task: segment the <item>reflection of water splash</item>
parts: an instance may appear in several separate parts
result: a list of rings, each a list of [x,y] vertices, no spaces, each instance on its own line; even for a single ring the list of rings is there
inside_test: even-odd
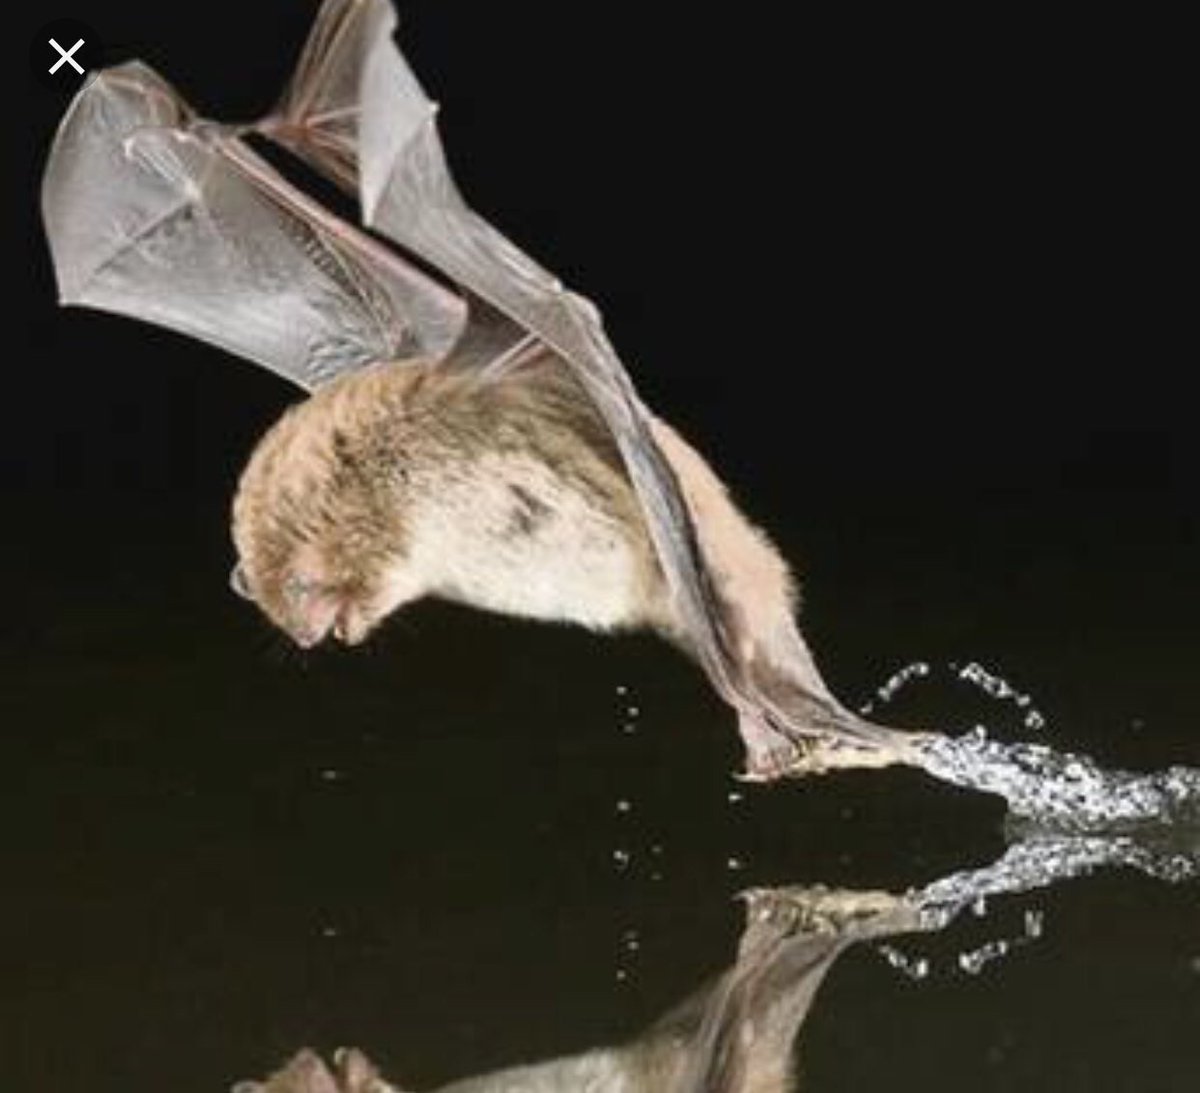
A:
[[[918,931],[933,932],[947,928],[968,906],[977,914],[984,914],[989,897],[1030,892],[1104,868],[1131,868],[1172,884],[1200,879],[1200,827],[1157,827],[1137,837],[1030,833],[1011,846],[1001,858],[987,867],[950,874],[908,894],[907,900],[917,913]],[[1042,936],[1043,912],[1028,908],[1024,914],[1024,934],[1015,938],[994,940],[958,956],[958,968],[975,975],[987,964]],[[890,966],[912,979],[923,979],[931,972],[929,958],[911,956],[892,946],[880,945],[877,949]]]
[[[1011,846],[999,860],[984,868],[953,873],[910,894],[928,929],[941,929],[965,908],[991,896],[1027,892],[1090,873],[1099,868],[1131,867],[1165,882],[1176,883],[1200,878],[1200,829],[1158,829],[1151,838],[1034,834]]]
[[[1159,772],[1141,774],[1120,770],[1105,770],[1089,757],[1056,751],[1046,745],[1023,742],[1005,743],[990,738],[983,726],[957,738],[928,733],[918,746],[918,764],[931,775],[963,787],[996,794],[1005,799],[1012,815],[1069,832],[1117,832],[1166,823],[1200,824],[1200,769],[1175,766]],[[1022,711],[1024,728],[1041,729],[1046,719],[1033,707],[1031,697],[973,661],[962,667],[948,665],[955,678],[969,683],[994,699],[1012,704]],[[914,681],[931,677],[930,665],[916,661],[898,670],[875,691],[878,704],[886,705]]]

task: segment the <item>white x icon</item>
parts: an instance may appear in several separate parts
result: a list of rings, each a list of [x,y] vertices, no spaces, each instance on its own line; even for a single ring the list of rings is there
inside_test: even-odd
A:
[[[80,39],[66,52],[54,39],[50,37],[49,42],[61,56],[49,70],[50,75],[54,73],[65,63],[69,63],[79,74],[83,74],[84,70],[71,56],[84,44],[84,40]]]

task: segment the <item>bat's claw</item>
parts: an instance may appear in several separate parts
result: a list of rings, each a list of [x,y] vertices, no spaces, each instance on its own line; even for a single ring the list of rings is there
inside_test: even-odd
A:
[[[757,714],[742,712],[739,722],[739,730],[746,748],[745,769],[737,776],[740,781],[751,783],[768,783],[786,777],[803,758],[803,749],[801,745],[778,732]]]
[[[881,745],[860,743],[833,736],[821,736],[813,738],[783,775],[790,778],[798,778],[840,769],[877,769],[908,761],[897,749]]]
[[[831,889],[821,885],[749,889],[741,894],[750,921],[771,922],[807,933],[846,934],[859,927],[869,928],[872,924],[887,922],[890,928],[902,929],[916,926],[916,909],[908,897],[879,890]]]
[[[737,779],[749,783],[770,783],[785,778],[800,778],[843,769],[873,769],[914,762],[913,748],[919,739],[917,734],[905,734],[889,730],[878,739],[857,738],[832,732],[814,732],[799,739],[783,735],[758,716],[743,714],[739,726],[746,748],[746,766]]]

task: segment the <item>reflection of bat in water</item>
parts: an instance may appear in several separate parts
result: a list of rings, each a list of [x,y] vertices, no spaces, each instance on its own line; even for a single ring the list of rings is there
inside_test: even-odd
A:
[[[904,897],[881,892],[846,892],[817,888],[760,889],[748,894],[746,922],[735,964],[630,1044],[470,1078],[439,1088],[436,1093],[651,1093],[784,1093],[795,1088],[792,1047],[826,974],[844,949],[859,941],[921,928],[915,907]],[[302,1051],[266,1083],[245,1082],[234,1087],[234,1093],[402,1093],[402,1088],[387,1083],[359,1051],[337,1052],[332,1070],[312,1051]]]
[[[1134,837],[1102,838],[1031,833],[988,866],[946,876],[903,894],[796,886],[754,890],[746,895],[746,920],[735,961],[728,969],[629,1044],[462,1080],[441,1088],[436,1093],[638,1093],[784,1093],[795,1088],[793,1047],[827,972],[850,945],[900,934],[936,932],[949,926],[966,908],[977,907],[980,899],[1035,890],[1106,867],[1132,868],[1172,884],[1193,881],[1200,875],[1199,833],[1165,826]],[[235,1088],[235,1093],[400,1093],[400,1089],[384,1082],[360,1052],[338,1052],[332,1071],[313,1052],[301,1052],[267,1084],[249,1082]],[[977,952],[1004,953],[1010,943],[992,943]]]
[[[793,619],[792,578],[775,549],[742,517],[700,455],[640,403],[589,302],[569,292],[464,205],[447,172],[430,104],[390,40],[395,18],[386,0],[326,0],[291,83],[275,112],[253,126],[229,127],[198,118],[165,81],[137,61],[104,72],[76,98],[58,133],[44,181],[44,213],[63,301],[120,312],[175,328],[265,365],[314,393],[269,431],[246,468],[234,507],[235,586],[303,646],[332,635],[353,644],[400,605],[429,593],[521,616],[576,622],[600,630],[649,625],[690,651],[738,713],[751,776],[915,761],[914,737],[867,723],[842,707],[823,684]],[[250,134],[265,136],[359,196],[364,221],[403,249],[395,252],[302,195],[248,145]]]

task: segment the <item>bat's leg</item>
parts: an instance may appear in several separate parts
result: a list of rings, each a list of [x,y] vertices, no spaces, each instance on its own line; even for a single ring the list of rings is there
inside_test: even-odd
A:
[[[684,1047],[687,1058],[683,1075],[673,1089],[703,1090],[707,1093],[785,1093],[796,1089],[794,1046],[827,972],[847,946],[867,938],[883,936],[913,928],[917,915],[905,899],[885,892],[839,892],[817,887],[751,891],[746,894],[746,922],[735,963],[705,994],[691,999],[661,1022],[656,1031]]]
[[[695,524],[700,546],[723,604],[743,676],[774,708],[770,711],[739,709],[739,730],[747,751],[745,778],[762,781],[838,768],[878,767],[915,761],[912,747],[918,736],[871,725],[844,709],[825,685],[795,621],[794,581],[785,561],[770,541],[741,514],[703,458],[666,424],[656,420],[651,425],[656,440],[676,474]]]

